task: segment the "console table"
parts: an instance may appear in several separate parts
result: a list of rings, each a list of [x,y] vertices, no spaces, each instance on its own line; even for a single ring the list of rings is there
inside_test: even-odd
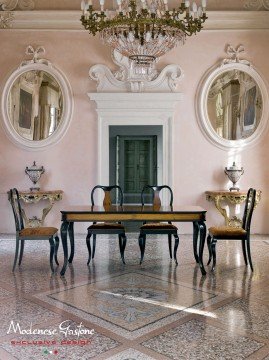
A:
[[[235,216],[230,217],[227,213],[226,209],[222,207],[222,203],[225,202],[229,205],[229,204],[234,205],[239,205],[245,202],[247,197],[247,191],[230,191],[222,190],[218,191],[206,191],[206,200],[214,202],[215,206],[220,213],[224,217],[226,226],[231,226],[242,227],[242,220]],[[261,199],[261,191],[257,189],[255,203],[255,208]]]
[[[50,191],[19,191],[19,198],[25,202],[26,203],[36,203],[42,200],[45,200],[49,202],[47,206],[43,208],[42,215],[41,219],[37,218],[38,217],[28,218],[24,210],[23,208],[22,210],[23,216],[26,228],[27,227],[36,227],[43,226],[45,218],[52,208],[55,202],[61,200],[62,198],[63,191],[61,190],[54,190]]]

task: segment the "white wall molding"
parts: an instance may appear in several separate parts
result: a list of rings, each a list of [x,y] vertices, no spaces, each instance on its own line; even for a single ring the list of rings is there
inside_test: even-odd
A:
[[[98,114],[105,113],[109,111],[116,112],[120,111],[124,112],[125,109],[128,112],[132,111],[141,112],[145,112],[148,114],[155,110],[166,113],[169,111],[173,112],[177,102],[183,99],[183,93],[104,93],[98,92],[100,93],[88,93],[89,99],[96,101],[97,105],[97,110]]]
[[[269,11],[209,11],[207,13],[208,19],[205,23],[204,30],[239,30],[262,29],[269,29]]]
[[[79,10],[60,10],[38,11],[32,10],[34,11],[13,11],[14,17],[11,29],[5,29],[5,31],[12,31],[12,29],[31,30],[69,30],[86,31],[80,23],[81,11]],[[205,23],[204,31],[209,30],[237,30],[260,29],[269,29],[269,11],[249,11],[246,10],[242,11],[207,11],[208,19]]]
[[[81,30],[85,31],[85,30],[80,21],[81,11],[65,10],[50,10],[38,11],[32,10],[34,11],[13,11],[14,19],[12,23],[12,28],[8,30],[14,29],[27,30]]]

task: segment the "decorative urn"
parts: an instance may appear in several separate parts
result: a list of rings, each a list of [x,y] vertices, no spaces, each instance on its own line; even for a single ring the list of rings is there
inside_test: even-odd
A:
[[[42,174],[46,171],[45,170],[43,166],[37,166],[35,161],[34,161],[32,166],[30,167],[27,166],[25,170],[25,172],[33,183],[33,185],[30,189],[30,191],[39,191],[40,189],[39,183],[38,183]]]
[[[243,167],[239,168],[233,161],[233,165],[229,167],[225,167],[224,173],[227,175],[229,179],[233,184],[233,186],[228,190],[233,191],[239,191],[239,187],[235,185],[243,174],[244,172],[244,171]]]

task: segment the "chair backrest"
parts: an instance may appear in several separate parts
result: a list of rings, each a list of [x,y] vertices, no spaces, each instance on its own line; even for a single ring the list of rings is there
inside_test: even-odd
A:
[[[97,185],[92,189],[91,194],[91,203],[93,207],[94,205],[94,193],[97,189],[101,189],[104,191],[104,195],[103,206],[106,207],[111,205],[112,204],[111,197],[111,191],[115,189],[117,192],[118,190],[118,196],[116,196],[117,202],[121,207],[123,203],[123,193],[121,187],[117,185],[108,186],[98,185]]]
[[[170,200],[169,205],[172,206],[173,204],[173,193],[171,188],[167,185],[155,186],[157,185],[145,185],[142,190],[141,195],[141,203],[143,207],[145,203],[145,199],[146,191],[151,189],[153,196],[152,202],[153,206],[161,206],[160,191],[167,188],[170,194]]]
[[[14,217],[16,229],[16,231],[19,231],[23,229],[24,228],[24,224],[23,220],[21,204],[20,203],[19,194],[16,188],[12,188],[14,189],[10,189],[9,194],[9,200],[12,206]]]
[[[242,226],[248,233],[250,230],[250,228],[252,216],[255,204],[256,196],[256,190],[252,188],[251,187],[248,191],[246,201],[243,217],[242,222]]]

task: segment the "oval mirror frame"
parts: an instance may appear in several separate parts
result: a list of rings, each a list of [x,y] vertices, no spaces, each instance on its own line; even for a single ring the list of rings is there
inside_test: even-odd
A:
[[[54,67],[51,63],[32,62],[27,64],[23,64],[10,75],[5,84],[2,94],[2,101],[1,103],[3,120],[2,122],[4,130],[8,138],[16,145],[27,150],[41,150],[60,141],[67,131],[70,124],[73,111],[73,99],[71,86],[65,75],[61,71]],[[42,140],[30,140],[23,137],[17,133],[12,124],[9,117],[8,98],[12,87],[16,80],[24,73],[31,71],[35,71],[38,70],[46,72],[56,79],[61,89],[63,100],[63,111],[60,123],[54,133]]]
[[[230,62],[230,63],[211,68],[203,77],[198,87],[196,99],[196,113],[199,126],[207,139],[216,146],[224,150],[238,149],[239,150],[256,143],[266,131],[268,124],[269,111],[268,100],[269,102],[267,87],[263,79],[253,66],[238,62]],[[250,136],[244,139],[236,140],[230,140],[223,138],[217,134],[213,127],[209,118],[207,102],[210,89],[215,80],[221,75],[230,70],[239,70],[246,73],[253,78],[253,79],[257,84],[260,90],[262,98],[262,112],[260,121],[254,133]]]

